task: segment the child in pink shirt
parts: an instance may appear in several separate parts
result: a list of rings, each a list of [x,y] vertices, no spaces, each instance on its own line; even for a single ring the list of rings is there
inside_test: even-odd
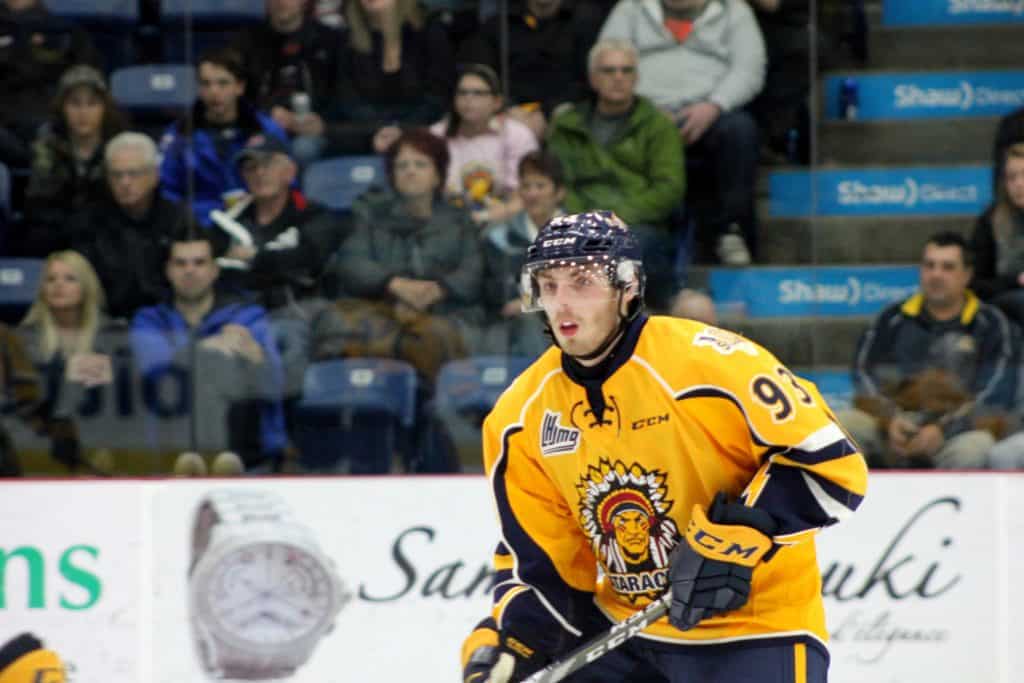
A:
[[[523,209],[516,193],[518,186],[518,165],[521,157],[538,148],[538,143],[532,131],[524,124],[500,112],[503,105],[499,80],[496,74],[489,66],[474,64],[463,68],[457,83],[451,111],[446,118],[430,127],[433,133],[446,139],[451,159],[444,190],[449,199],[471,207],[474,220],[480,224],[502,221]]]

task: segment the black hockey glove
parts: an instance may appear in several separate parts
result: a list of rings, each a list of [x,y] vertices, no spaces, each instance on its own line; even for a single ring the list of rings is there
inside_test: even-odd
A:
[[[480,626],[473,637],[484,643],[474,648],[464,664],[463,675],[463,683],[510,683],[516,681],[521,681],[543,667],[548,662],[540,654],[517,637],[506,632],[498,632],[486,626]]]
[[[670,558],[670,577],[672,596],[669,618],[671,624],[682,630],[691,629],[704,619],[741,608],[748,600],[753,569],[772,548],[776,524],[769,513],[737,503],[729,503],[725,493],[719,492],[706,513],[696,504],[684,538],[674,549]]]

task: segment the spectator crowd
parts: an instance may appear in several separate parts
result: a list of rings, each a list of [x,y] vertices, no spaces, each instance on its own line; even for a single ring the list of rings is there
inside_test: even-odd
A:
[[[471,19],[409,0],[348,0],[322,16],[310,0],[266,0],[263,21],[217,32],[194,61],[195,102],[177,110],[143,111],[121,104],[112,74],[128,64],[80,25],[47,9],[45,0],[0,0],[0,160],[11,173],[13,190],[0,241],[2,256],[41,259],[43,271],[34,303],[0,328],[4,388],[13,417],[48,440],[50,457],[75,471],[103,473],[112,463],[95,457],[75,421],[136,381],[148,406],[139,429],[152,447],[185,441],[188,452],[176,459],[178,472],[339,471],[450,471],[458,468],[457,439],[437,413],[445,366],[473,356],[537,357],[549,344],[540,321],[518,309],[518,277],[525,248],[547,220],[566,212],[613,209],[640,237],[647,274],[647,305],[656,312],[717,321],[708,296],[684,287],[691,262],[742,267],[758,261],[757,171],[766,162],[806,163],[806,150],[788,143],[808,129],[807,2],[764,0],[526,0],[509,4],[507,21],[474,6]],[[865,334],[853,363],[858,399],[840,418],[879,466],[1003,467],[1024,465],[1016,447],[1020,326],[1024,320],[1024,114],[1006,120],[996,141],[997,201],[980,217],[972,239],[938,233],[923,248],[920,294],[882,313]],[[415,407],[381,464],[309,464],[295,438],[317,411],[308,399],[320,363],[363,356],[407,362],[415,374]],[[322,160],[348,156],[377,157],[384,176],[342,210],[305,190],[304,173]],[[0,472],[19,472],[18,446],[6,437],[0,447]],[[143,19],[159,11],[159,3],[141,2]]]

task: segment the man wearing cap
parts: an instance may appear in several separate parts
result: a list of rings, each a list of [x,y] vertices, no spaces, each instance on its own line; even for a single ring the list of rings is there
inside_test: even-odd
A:
[[[23,256],[44,257],[53,251],[70,248],[70,218],[106,194],[103,164],[104,143],[124,128],[124,122],[111,97],[108,86],[101,72],[89,65],[76,65],[67,70],[61,77],[53,104],[53,116],[39,131],[32,145],[31,171],[24,197],[24,219],[17,238],[17,254]]]
[[[321,278],[328,260],[340,245],[347,231],[342,223],[320,205],[309,202],[301,192],[293,187],[298,168],[286,144],[277,138],[261,134],[252,137],[237,157],[236,164],[249,194],[232,211],[215,214],[214,222],[231,239],[224,258],[223,280],[226,286],[257,294],[261,305],[270,312],[272,332],[282,353],[286,372],[286,396],[298,394],[310,355],[330,334],[332,309],[321,296]]]

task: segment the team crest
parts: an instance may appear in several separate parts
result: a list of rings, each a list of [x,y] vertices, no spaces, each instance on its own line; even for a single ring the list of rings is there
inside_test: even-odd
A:
[[[620,461],[613,463],[603,458],[598,465],[589,467],[576,486],[582,526],[614,589],[633,603],[640,597],[655,599],[668,585],[669,555],[679,537],[677,525],[668,515],[673,503],[668,497],[665,474],[658,470],[647,470],[635,463],[629,466]]]

